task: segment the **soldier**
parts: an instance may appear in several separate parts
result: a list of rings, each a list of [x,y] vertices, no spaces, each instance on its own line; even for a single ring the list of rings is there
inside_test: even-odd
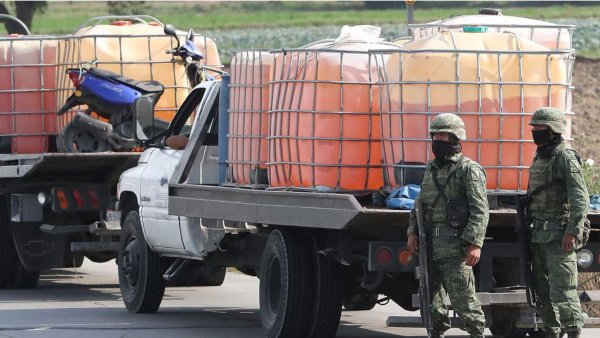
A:
[[[443,113],[433,118],[429,131],[432,138],[432,150],[436,159],[428,163],[422,182],[422,188],[419,198],[423,205],[424,226],[431,227],[432,268],[439,282],[436,290],[432,290],[433,297],[432,306],[433,337],[443,337],[443,333],[451,327],[447,309],[444,304],[444,289],[449,296],[452,305],[459,317],[464,320],[466,331],[473,337],[484,337],[485,319],[480,303],[475,294],[475,284],[472,266],[478,264],[489,217],[485,171],[478,163],[464,156],[461,151],[460,140],[467,138],[463,120],[455,114]],[[409,250],[414,254],[419,250],[415,209],[411,213],[407,232]]]
[[[580,303],[577,291],[577,270],[575,250],[582,239],[584,223],[587,215],[589,203],[589,195],[582,175],[580,158],[577,153],[566,145],[561,135],[566,132],[567,121],[564,114],[555,108],[545,107],[534,112],[530,123],[534,142],[538,146],[534,160],[529,170],[529,193],[530,197],[528,219],[532,224],[532,264],[534,285],[538,298],[538,311],[543,320],[543,325],[546,337],[559,337],[562,325],[569,338],[579,337],[583,321]]]

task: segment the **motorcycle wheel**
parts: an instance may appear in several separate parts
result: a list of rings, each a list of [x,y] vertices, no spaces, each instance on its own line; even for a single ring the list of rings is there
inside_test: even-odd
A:
[[[90,153],[110,151],[111,147],[107,140],[99,138],[98,136],[72,125],[68,125],[57,137],[57,148],[59,152],[70,153]]]

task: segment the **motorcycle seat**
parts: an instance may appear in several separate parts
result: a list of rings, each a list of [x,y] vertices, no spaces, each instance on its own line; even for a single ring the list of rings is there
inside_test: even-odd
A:
[[[92,67],[88,71],[96,75],[103,77],[109,78],[115,81],[123,84],[127,86],[132,87],[148,94],[164,93],[164,86],[156,81],[141,81],[132,79],[113,72]]]

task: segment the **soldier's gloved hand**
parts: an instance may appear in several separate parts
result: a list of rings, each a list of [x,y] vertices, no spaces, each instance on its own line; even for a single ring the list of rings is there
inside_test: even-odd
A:
[[[575,236],[571,234],[566,234],[563,236],[562,245],[563,249],[565,252],[569,252],[570,250],[575,249],[576,245],[576,240],[577,240],[576,236]]]
[[[473,266],[477,264],[479,262],[481,253],[481,248],[476,245],[472,244],[467,248],[466,255],[465,264],[469,266]]]
[[[419,241],[418,236],[414,234],[410,234],[408,237],[408,244],[407,242],[408,249],[411,253],[412,254],[418,254]]]

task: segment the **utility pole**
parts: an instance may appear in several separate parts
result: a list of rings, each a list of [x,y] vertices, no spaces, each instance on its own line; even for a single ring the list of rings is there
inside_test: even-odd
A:
[[[409,25],[413,24],[414,22],[413,12],[414,4],[417,1],[415,0],[406,0],[405,3],[406,3],[407,17],[407,31],[408,35],[412,35],[412,33],[411,29]]]

